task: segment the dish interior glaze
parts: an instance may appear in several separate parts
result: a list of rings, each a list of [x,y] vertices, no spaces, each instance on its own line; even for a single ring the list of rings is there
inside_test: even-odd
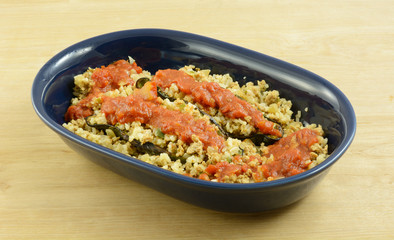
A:
[[[356,120],[352,106],[343,93],[328,81],[306,70],[285,62],[254,51],[213,39],[189,33],[160,29],[137,29],[110,33],[82,41],[62,51],[47,62],[38,73],[33,83],[32,94],[33,105],[40,118],[66,142],[69,146],[89,159],[120,174],[180,200],[209,209],[228,212],[259,212],[288,205],[306,196],[310,191],[327,173],[329,169],[344,153],[352,142],[356,128]],[[310,170],[291,177],[270,182],[246,184],[230,184],[209,182],[180,175],[110,150],[75,135],[62,127],[65,113],[73,96],[74,76],[82,73],[91,68],[107,65],[118,59],[128,59],[128,55],[133,57],[141,68],[153,73],[160,69],[172,68],[177,69],[187,65],[194,65],[201,69],[210,69],[212,74],[229,74],[242,85],[250,81],[265,80],[269,85],[270,90],[278,90],[281,97],[291,100],[293,112],[301,111],[302,115],[300,121],[307,123],[316,123],[322,126],[328,140],[330,156],[322,163]]]

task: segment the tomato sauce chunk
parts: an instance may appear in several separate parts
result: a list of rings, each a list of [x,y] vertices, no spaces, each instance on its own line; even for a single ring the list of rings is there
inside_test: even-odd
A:
[[[172,84],[176,84],[180,91],[193,97],[194,101],[199,103],[207,107],[218,108],[221,113],[225,116],[233,119],[238,118],[244,119],[248,116],[252,118],[251,123],[262,133],[281,137],[281,132],[275,128],[275,123],[272,122],[265,119],[262,112],[261,112],[249,103],[239,98],[229,90],[221,87],[218,83],[212,82],[197,82],[193,77],[182,71],[172,69],[158,70],[153,78],[157,85],[164,88],[169,88]]]
[[[263,156],[269,158],[272,154],[274,161],[262,164],[261,156],[255,155],[250,156],[248,160],[245,161],[241,160],[241,156],[234,156],[231,163],[226,161],[220,162],[214,165],[208,165],[204,172],[212,179],[216,179],[219,183],[225,180],[226,176],[230,177],[234,175],[238,176],[249,171],[253,178],[254,182],[261,182],[271,177],[274,179],[285,177],[289,177],[303,172],[307,170],[309,165],[308,160],[310,160],[311,147],[313,144],[318,142],[318,133],[313,130],[305,128],[294,133],[280,140],[272,145],[268,146],[268,153]],[[254,162],[254,164],[249,165],[249,162]]]
[[[203,144],[205,149],[209,146],[218,148],[221,151],[225,144],[225,139],[217,133],[215,128],[203,119],[195,119],[192,115],[175,110],[168,109],[160,105],[157,101],[156,83],[152,82],[147,82],[142,89],[136,89],[134,94],[127,97],[117,97],[113,98],[104,96],[101,110],[105,115],[109,123],[114,125],[118,122],[123,124],[131,122],[138,121],[144,124],[148,124],[156,128],[159,128],[163,133],[168,134],[177,135],[180,139],[186,143],[193,143],[192,136],[196,135]]]
[[[122,85],[127,85],[134,84],[133,80],[130,77],[131,70],[134,69],[137,73],[141,73],[142,69],[134,62],[132,64],[127,61],[123,60],[119,60],[115,62],[107,66],[108,67],[103,66],[94,70],[91,77],[94,83],[91,88],[87,96],[75,105],[70,106],[67,111],[65,115],[65,121],[67,122],[73,119],[77,119],[82,118],[89,116],[93,114],[91,107],[91,100],[96,97],[101,93],[114,90],[118,88]]]
[[[137,73],[141,73],[142,69],[134,62],[132,64],[127,61],[123,60],[119,60],[115,62],[107,66],[108,67],[103,66],[100,68],[96,68],[93,72],[91,77],[94,83],[92,90],[92,92],[104,92],[111,91],[117,89],[122,85],[131,85],[135,83],[130,77],[131,70],[134,69]]]
[[[303,172],[307,170],[308,166],[307,160],[310,160],[311,146],[316,143],[318,143],[318,134],[316,131],[306,128],[304,128],[293,133],[286,137],[281,139],[273,145],[268,146],[268,153],[264,156],[269,157],[273,154],[274,161],[263,165],[263,173],[266,178],[271,177],[277,178],[278,177],[287,177],[295,175]]]

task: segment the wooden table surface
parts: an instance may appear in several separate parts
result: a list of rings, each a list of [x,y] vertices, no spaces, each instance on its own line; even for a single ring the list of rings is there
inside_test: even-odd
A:
[[[394,167],[394,1],[307,1],[260,1],[256,0],[236,1],[192,1],[184,0],[172,1],[150,0],[141,1],[53,0],[14,1],[0,0],[0,122],[0,239],[270,239],[394,239],[394,188],[393,183]],[[108,32],[136,28],[162,28],[180,30],[208,36],[258,51],[303,67],[329,80],[345,93],[353,105],[357,116],[358,125],[356,137],[347,152],[334,166],[318,187],[306,198],[288,207],[255,215],[239,215],[219,213],[186,204],[119,176],[81,157],[67,147],[58,136],[42,123],[33,110],[30,98],[31,85],[36,74],[46,61],[63,49],[84,39]]]

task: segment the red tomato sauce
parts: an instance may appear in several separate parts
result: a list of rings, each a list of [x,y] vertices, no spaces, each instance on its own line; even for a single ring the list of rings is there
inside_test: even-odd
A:
[[[295,175],[303,172],[307,169],[309,164],[305,161],[310,160],[311,146],[318,142],[318,135],[316,131],[310,129],[304,128],[280,140],[276,143],[272,145],[268,146],[268,154],[265,156],[268,157],[272,154],[274,157],[274,161],[270,163],[263,165],[263,172],[265,177],[287,177]]]
[[[281,139],[273,145],[268,146],[268,153],[264,155],[269,158],[272,154],[274,158],[273,161],[262,165],[261,156],[251,156],[248,162],[242,162],[241,157],[236,155],[233,159],[233,163],[224,162],[220,162],[215,165],[209,165],[204,172],[212,179],[216,179],[219,183],[227,176],[245,174],[249,169],[255,182],[260,182],[269,177],[275,178],[288,177],[307,171],[309,163],[306,162],[310,159],[311,147],[313,144],[318,142],[318,135],[316,131],[306,128],[298,131],[286,137]],[[251,166],[247,163],[257,159],[258,163]],[[206,179],[205,175],[202,179]]]
[[[219,135],[214,127],[202,119],[194,119],[192,115],[178,111],[166,109],[157,102],[157,95],[156,84],[153,82],[147,82],[143,88],[135,90],[134,94],[127,97],[119,97],[113,98],[104,96],[101,110],[105,115],[109,124],[124,123],[138,121],[144,124],[148,124],[156,128],[159,128],[163,133],[177,135],[180,139],[186,143],[192,143],[192,135],[196,135],[203,144],[205,149],[209,146],[218,148],[220,151],[224,146],[225,142],[224,138]]]
[[[130,77],[130,72],[133,68],[137,73],[142,73],[142,69],[134,62],[131,64],[127,61],[123,60],[119,60],[115,62],[107,66],[108,67],[103,66],[94,70],[91,77],[94,83],[91,87],[89,94],[76,105],[70,106],[67,111],[65,115],[65,121],[67,122],[73,119],[77,119],[82,118],[89,116],[93,114],[90,104],[91,100],[96,97],[101,93],[114,90],[118,88],[122,85],[129,85],[134,84],[133,80]]]
[[[119,60],[115,62],[107,66],[108,67],[103,66],[100,68],[95,69],[91,77],[94,83],[95,83],[93,87],[93,91],[105,92],[110,91],[117,89],[122,85],[131,85],[135,83],[130,77],[130,72],[133,68],[137,73],[142,73],[142,69],[134,62],[131,64],[127,61],[123,60]]]
[[[261,133],[281,137],[281,132],[275,128],[275,123],[272,122],[265,119],[262,112],[257,109],[247,102],[239,98],[229,90],[221,87],[218,83],[212,82],[198,82],[191,76],[182,71],[171,69],[159,70],[155,75],[152,80],[156,82],[158,86],[165,88],[169,88],[173,83],[177,85],[180,91],[193,97],[194,101],[199,103],[207,107],[218,108],[223,115],[233,119],[238,118],[244,119],[248,116],[252,118],[252,124],[259,129]]]

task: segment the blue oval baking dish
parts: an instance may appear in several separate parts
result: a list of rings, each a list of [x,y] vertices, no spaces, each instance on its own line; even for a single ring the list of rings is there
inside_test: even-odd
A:
[[[91,38],[70,46],[53,57],[42,67],[35,78],[32,88],[32,101],[34,109],[42,121],[62,138],[67,145],[88,159],[126,177],[177,199],[205,208],[224,212],[251,213],[284,207],[305,197],[323,178],[328,172],[330,168],[346,151],[354,138],[356,130],[356,117],[350,102],[340,90],[328,81],[317,75],[294,65],[260,53],[207,37],[179,31],[160,29],[136,29],[110,33]],[[249,81],[265,80],[271,88],[278,90],[281,96],[293,102],[292,112],[302,111],[301,121],[317,123],[322,125],[328,139],[330,156],[321,164],[305,172],[291,177],[269,182],[242,184],[233,184],[204,181],[181,175],[149,164],[98,145],[76,135],[63,128],[64,116],[73,95],[73,77],[85,71],[90,67],[99,67],[120,59],[126,59],[131,55],[142,68],[153,73],[160,69],[172,68],[176,69],[191,64],[202,69],[209,68],[212,73],[223,74],[228,73],[242,85]]]

